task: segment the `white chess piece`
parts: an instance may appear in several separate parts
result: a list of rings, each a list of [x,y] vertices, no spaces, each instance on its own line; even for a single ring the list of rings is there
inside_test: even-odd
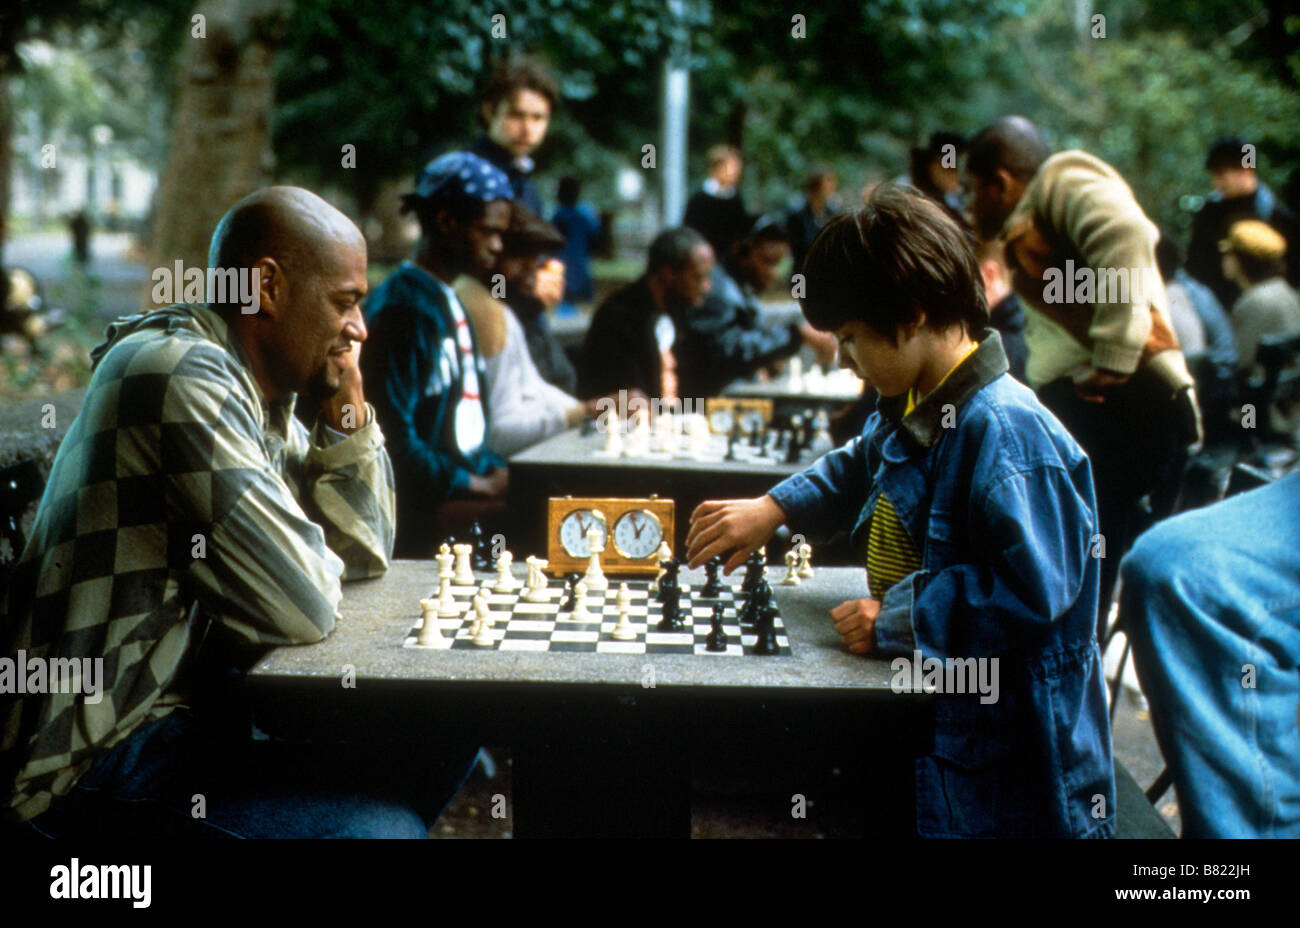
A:
[[[780,585],[788,585],[790,586],[799,585],[801,581],[798,572],[798,563],[799,557],[796,551],[792,549],[786,552],[784,558],[787,569],[787,572]]]
[[[472,642],[477,646],[484,647],[493,645],[492,623],[485,599],[480,594],[475,596],[471,607],[475,615],[474,625],[476,630]]]
[[[649,586],[649,592],[654,593],[659,591],[660,583],[667,571],[662,563],[672,558],[671,551],[666,541],[661,541],[655,556],[656,562],[659,566],[656,576]]]
[[[612,638],[622,641],[635,640],[636,634],[629,621],[631,594],[626,583],[622,583],[616,598],[618,613],[618,621],[611,633]]]
[[[438,600],[439,604],[439,616],[443,618],[459,617],[461,613],[452,593],[452,578],[449,571],[440,577],[440,587]]]
[[[473,549],[471,544],[457,544],[453,546],[455,557],[455,569],[453,581],[457,586],[472,586],[476,583],[472,571],[470,558]]]
[[[574,621],[587,621],[593,616],[588,608],[586,599],[588,590],[586,585],[582,580],[578,580],[574,587],[574,607],[571,614]]]
[[[650,448],[650,431],[648,410],[643,407],[637,409],[630,418],[627,436],[623,453],[624,457],[641,457],[646,455]]]
[[[707,418],[697,414],[693,414],[686,418],[684,423],[686,435],[687,455],[701,455],[707,453],[711,432]]]
[[[417,638],[417,644],[424,646],[434,646],[437,642],[442,641],[443,637],[437,623],[438,608],[439,604],[437,600],[423,598],[420,602],[422,613],[423,623]]]
[[[801,543],[797,549],[800,560],[798,573],[799,577],[807,579],[814,577],[814,572],[811,563],[811,546],[806,543]]]
[[[791,392],[800,392],[803,388],[803,366],[802,359],[797,356],[789,358],[787,373],[787,389]]]
[[[503,550],[497,559],[496,566],[498,574],[495,584],[492,588],[495,593],[508,593],[515,589],[518,585],[511,572],[513,556],[509,550]]]
[[[451,581],[454,557],[448,545],[445,542],[440,545],[438,553],[434,558],[438,566],[438,576],[440,581],[444,576]]]
[[[821,456],[833,449],[834,443],[829,431],[829,416],[823,408],[816,415],[813,422],[815,432],[810,445],[810,452],[816,456]]]
[[[544,602],[548,601],[547,584],[547,578],[543,571],[548,565],[548,560],[531,555],[526,560],[528,568],[528,575],[527,586],[521,597],[524,601],[533,602]]]
[[[622,453],[624,446],[621,424],[617,416],[611,413],[606,418],[604,451],[611,455],[618,455]]]
[[[582,579],[590,590],[601,591],[608,589],[608,581],[603,573],[600,556],[604,549],[601,539],[601,534],[594,521],[586,532],[590,554],[587,570]]]

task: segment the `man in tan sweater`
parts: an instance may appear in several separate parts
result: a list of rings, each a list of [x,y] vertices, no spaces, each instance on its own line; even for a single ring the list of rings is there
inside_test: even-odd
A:
[[[1170,324],[1166,298],[1153,253],[1158,233],[1121,176],[1111,166],[1080,150],[1052,154],[1033,123],[1012,115],[983,128],[970,143],[966,168],[975,224],[981,239],[1003,241],[1014,288],[1028,311],[1026,379],[1092,458],[1104,546],[1093,546],[1102,560],[1102,617],[1106,614],[1119,560],[1145,525],[1139,502],[1150,494],[1157,512],[1173,498],[1187,449],[1200,439],[1200,427],[1192,380]]]

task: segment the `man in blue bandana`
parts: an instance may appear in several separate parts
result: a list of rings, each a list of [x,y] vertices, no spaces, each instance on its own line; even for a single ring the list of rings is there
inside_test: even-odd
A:
[[[442,536],[462,533],[474,521],[490,529],[503,523],[508,476],[504,460],[489,451],[486,440],[490,411],[484,394],[485,370],[472,328],[451,284],[462,273],[480,278],[491,270],[503,248],[502,237],[509,227],[512,189],[504,172],[472,153],[454,152],[435,159],[420,174],[415,191],[403,196],[403,211],[414,211],[422,229],[414,255],[372,293],[364,314],[370,337],[362,362],[364,382],[378,385],[372,400],[387,440],[396,475],[397,517],[395,554],[399,557],[430,557]]]

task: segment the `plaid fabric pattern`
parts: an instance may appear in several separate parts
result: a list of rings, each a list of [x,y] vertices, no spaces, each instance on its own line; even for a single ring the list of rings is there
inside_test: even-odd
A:
[[[79,693],[0,694],[0,783],[13,778],[5,819],[31,819],[68,791],[96,758],[145,722],[162,717],[186,699],[177,676],[191,643],[211,623],[252,644],[269,646],[319,641],[332,630],[341,596],[340,580],[378,575],[386,571],[393,544],[394,506],[392,469],[372,409],[368,425],[346,438],[317,424],[311,435],[292,415],[293,399],[268,405],[221,316],[205,307],[175,306],[119,320],[108,329],[108,342],[93,353],[97,365],[83,406],[58,450],[30,537],[12,579],[5,613],[0,618],[0,656],[25,651],[28,659],[103,657],[103,698],[93,705]]]

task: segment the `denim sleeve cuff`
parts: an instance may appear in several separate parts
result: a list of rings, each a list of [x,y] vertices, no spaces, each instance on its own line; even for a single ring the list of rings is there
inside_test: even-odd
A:
[[[779,483],[767,492],[785,513],[790,522],[796,521],[801,511],[800,500],[808,498],[813,491],[802,474],[795,474]]]
[[[874,628],[876,650],[883,654],[910,655],[916,648],[912,612],[915,586],[916,582],[925,571],[918,571],[891,587],[885,594]]]

